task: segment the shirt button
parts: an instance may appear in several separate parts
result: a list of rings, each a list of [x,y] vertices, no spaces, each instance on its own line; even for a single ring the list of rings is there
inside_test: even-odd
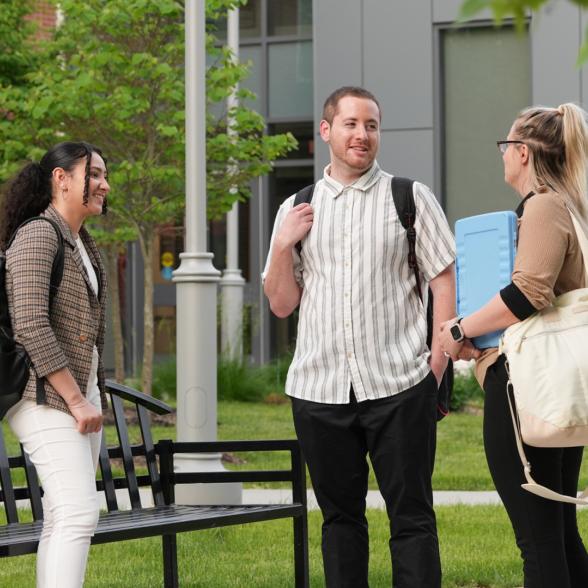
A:
[[[83,334],[80,334],[79,339],[79,341],[83,343],[87,341],[87,336]]]
[[[352,353],[348,353],[348,357],[350,360],[353,356],[352,355]]]

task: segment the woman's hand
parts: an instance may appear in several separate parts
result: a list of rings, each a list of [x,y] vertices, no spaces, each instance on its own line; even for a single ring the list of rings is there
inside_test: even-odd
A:
[[[457,317],[454,318],[442,323],[439,336],[440,346],[443,352],[453,360],[455,361],[460,359],[465,360],[477,359],[481,354],[480,350],[475,347],[468,338],[459,342],[455,341],[450,332],[451,327],[457,322]]]
[[[77,422],[79,432],[83,434],[99,432],[102,429],[103,417],[100,411],[83,396],[77,401],[67,406]]]
[[[458,359],[465,340],[459,342],[455,341],[450,331],[451,327],[458,321],[457,316],[451,319],[442,323],[441,325],[439,337],[439,343],[442,351],[454,361]]]

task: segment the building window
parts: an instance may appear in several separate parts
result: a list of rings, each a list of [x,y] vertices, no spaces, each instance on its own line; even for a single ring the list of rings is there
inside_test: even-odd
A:
[[[269,90],[269,116],[273,118],[296,117],[313,119],[313,67],[312,42],[308,42],[281,43],[269,45]]]
[[[502,160],[496,148],[496,140],[505,139],[512,122],[520,110],[529,104],[531,97],[531,82],[530,45],[528,33],[518,34],[513,28],[505,27],[500,29],[480,27],[461,30],[450,29],[442,32],[443,112],[444,133],[442,154],[444,158],[442,166],[446,213],[452,226],[457,218],[498,210],[513,209],[518,204],[512,189],[505,185]]]
[[[268,0],[268,36],[275,36],[298,35],[298,36],[309,35],[312,33],[312,0]]]

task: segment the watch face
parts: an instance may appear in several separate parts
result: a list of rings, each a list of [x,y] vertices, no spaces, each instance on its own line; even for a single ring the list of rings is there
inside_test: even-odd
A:
[[[455,324],[450,328],[450,332],[454,340],[458,342],[463,339],[462,331],[461,330],[459,324]]]

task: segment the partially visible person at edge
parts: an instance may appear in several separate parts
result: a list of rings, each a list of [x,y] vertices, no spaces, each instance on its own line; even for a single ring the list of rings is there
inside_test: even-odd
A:
[[[41,588],[76,588],[82,586],[90,542],[98,520],[99,508],[95,479],[101,437],[102,409],[105,405],[102,355],[105,327],[106,275],[96,244],[83,225],[87,218],[105,212],[109,187],[105,160],[98,148],[83,142],[63,142],[51,148],[39,162],[26,165],[10,184],[2,204],[3,225],[0,230],[0,247],[5,248],[11,236],[23,221],[38,215],[52,219],[58,226],[64,242],[64,265],[61,283],[49,309],[50,277],[54,258],[58,249],[58,236],[49,222],[34,220],[20,229],[6,252],[6,284],[10,315],[16,340],[25,348],[33,364],[23,398],[7,412],[7,421],[37,470],[43,490],[43,528],[37,554],[37,586]],[[40,399],[36,394],[36,376],[43,378],[43,388]]]
[[[533,107],[521,112],[514,122],[505,141],[498,141],[504,164],[505,180],[523,198],[517,210],[519,218],[518,244],[512,282],[479,311],[460,319],[461,330],[467,339],[507,327],[550,305],[556,296],[585,286],[583,257],[568,207],[586,228],[588,219],[586,182],[588,150],[588,130],[585,111],[573,104],[564,104],[556,108]],[[504,356],[498,356],[498,349],[488,349],[477,358],[476,375],[485,392],[483,433],[486,456],[493,480],[510,518],[522,557],[526,588],[586,588],[588,584],[588,556],[578,531],[575,505],[548,500],[530,493],[520,487],[525,480],[516,444],[506,393],[507,376]],[[564,494],[576,496],[583,447],[558,449],[524,446],[524,450],[533,466],[533,476],[537,482]],[[455,358],[461,355],[461,343],[454,340],[449,329],[458,320],[454,318],[443,325],[441,336],[443,350]]]
[[[295,429],[308,465],[317,500],[323,514],[322,549],[326,585],[331,588],[362,588],[368,586],[368,529],[365,517],[369,454],[390,521],[390,547],[393,564],[393,585],[404,588],[435,588],[441,586],[441,570],[431,482],[435,454],[437,391],[447,363],[435,336],[432,351],[426,347],[426,307],[419,298],[413,270],[409,268],[407,234],[397,215],[391,191],[391,175],[383,171],[376,161],[380,140],[381,111],[376,97],[359,87],[342,87],[331,94],[325,102],[320,127],[321,138],[329,145],[330,163],[315,187],[312,202],[293,206],[295,196],[288,197],[277,214],[264,276],[264,288],[274,314],[286,318],[300,304],[296,350],[286,381],[286,393],[291,397]],[[426,185],[415,183],[417,252],[425,293],[429,284],[434,294],[435,328],[454,314],[454,240],[440,205]],[[294,245],[302,241],[301,257]]]

